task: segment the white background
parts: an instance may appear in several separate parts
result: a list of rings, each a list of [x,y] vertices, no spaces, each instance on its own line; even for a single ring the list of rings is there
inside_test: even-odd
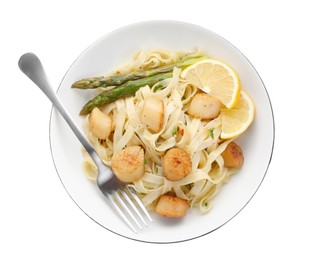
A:
[[[141,0],[127,1],[21,1],[13,0],[0,3],[1,53],[0,65],[1,85],[1,125],[0,216],[0,259],[86,259],[107,258],[113,253],[121,259],[203,259],[285,259],[289,258],[316,259],[317,224],[316,201],[317,197],[316,142],[316,123],[317,65],[316,8],[313,1],[173,1],[145,1]],[[61,184],[52,161],[49,143],[49,121],[51,105],[41,92],[19,70],[17,64],[20,55],[31,50],[41,58],[51,82],[56,89],[65,73],[74,60],[86,47],[106,33],[131,23],[155,19],[165,19],[185,21],[205,27],[224,37],[244,53],[255,67],[264,81],[272,102],[276,126],[276,134],[273,158],[264,182],[250,203],[232,220],[220,229],[206,236],[186,242],[166,245],[142,243],[123,238],[104,229],[89,218],[74,204]]]

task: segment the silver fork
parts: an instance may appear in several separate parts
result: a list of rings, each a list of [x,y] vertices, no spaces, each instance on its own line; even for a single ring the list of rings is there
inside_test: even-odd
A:
[[[53,90],[49,83],[48,79],[39,58],[34,53],[26,53],[20,57],[18,64],[21,71],[33,81],[44,93],[51,101],[54,106],[61,114],[97,166],[98,170],[97,185],[102,193],[110,204],[116,211],[126,224],[136,233],[141,230],[143,226],[147,226],[147,221],[154,222],[139,198],[134,191],[124,183],[120,182],[115,176],[110,168],[104,164],[93,147],[85,136],[75,123],[68,112],[65,109],[60,100]]]

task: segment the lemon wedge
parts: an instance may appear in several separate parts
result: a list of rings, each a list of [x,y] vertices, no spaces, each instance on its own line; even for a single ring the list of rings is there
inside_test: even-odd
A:
[[[233,108],[229,109],[222,109],[220,113],[221,118],[222,122],[222,126],[221,139],[228,139],[233,138],[242,134],[250,125],[253,122],[255,113],[255,107],[253,102],[251,98],[245,91],[241,90],[240,93],[240,97],[238,102]]]
[[[238,76],[234,70],[228,65],[220,61],[212,59],[205,59],[190,66],[183,70],[181,77],[189,81],[189,82],[203,91],[217,98],[224,104],[226,108],[232,108],[238,102],[240,90],[240,81]]]

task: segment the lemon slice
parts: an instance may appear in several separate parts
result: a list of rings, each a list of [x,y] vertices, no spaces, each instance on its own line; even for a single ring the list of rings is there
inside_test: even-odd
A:
[[[196,63],[184,69],[180,76],[185,79],[186,79],[194,85],[203,91],[217,98],[228,108],[232,108],[237,102],[239,97],[240,87],[240,83],[238,75],[235,72],[230,66],[220,61],[212,59],[207,59]]]
[[[255,112],[255,108],[252,100],[248,94],[245,91],[241,90],[240,95],[239,101],[237,103],[234,108],[228,109],[222,109],[220,114],[222,121],[222,126],[221,139],[229,139],[241,135],[250,125],[254,119]]]

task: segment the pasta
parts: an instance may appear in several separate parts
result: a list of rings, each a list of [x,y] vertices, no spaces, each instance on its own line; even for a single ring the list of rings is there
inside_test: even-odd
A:
[[[188,202],[191,207],[196,207],[203,213],[209,211],[212,207],[212,200],[222,187],[238,169],[234,168],[226,168],[221,154],[232,140],[221,140],[221,118],[217,117],[207,121],[188,114],[191,98],[201,90],[180,77],[181,70],[175,66],[172,77],[158,82],[151,87],[145,86],[139,89],[134,96],[119,99],[105,106],[100,110],[112,119],[111,134],[102,141],[92,134],[89,127],[89,114],[84,121],[84,130],[88,138],[106,165],[111,166],[113,157],[126,147],[135,146],[143,146],[145,153],[145,172],[141,179],[129,184],[140,196],[146,207],[153,210],[161,195],[172,192],[179,198]],[[195,51],[189,53],[164,50],[155,50],[151,51],[139,51],[133,56],[133,60],[115,71],[118,75],[142,69],[149,69],[164,65],[176,63],[183,55],[196,56],[200,53]],[[191,162],[191,172],[179,180],[171,181],[164,176],[162,158],[170,148],[180,148],[190,156]],[[144,104],[148,99],[157,99],[162,101],[164,106],[164,116],[158,130],[154,132],[146,127],[141,120],[141,115]],[[85,171],[89,179],[95,180],[97,171],[96,167],[87,153],[83,150]]]

